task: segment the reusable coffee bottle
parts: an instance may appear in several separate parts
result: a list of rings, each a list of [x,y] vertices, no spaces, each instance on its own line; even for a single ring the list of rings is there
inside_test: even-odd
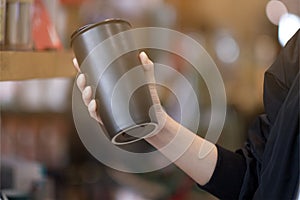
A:
[[[149,114],[153,105],[147,83],[143,84],[136,88],[136,79],[142,79],[146,80],[138,55],[140,51],[135,48],[134,39],[130,34],[119,35],[124,32],[131,29],[131,25],[126,21],[119,19],[110,19],[97,23],[84,26],[75,31],[71,37],[71,45],[80,67],[85,66],[87,71],[87,79],[91,79],[96,80],[95,97],[99,108],[98,111],[103,123],[109,138],[114,144],[119,145],[129,144],[140,140],[148,136],[157,129],[157,120],[155,116]],[[125,50],[123,54],[116,56],[109,65],[103,67],[102,62],[113,54],[115,55],[121,50]],[[101,76],[94,71],[102,70]],[[122,90],[116,89],[117,85],[121,86]],[[104,44],[106,45],[104,51],[102,47]],[[130,74],[131,79],[125,77]],[[140,68],[136,70],[132,73],[135,68]]]

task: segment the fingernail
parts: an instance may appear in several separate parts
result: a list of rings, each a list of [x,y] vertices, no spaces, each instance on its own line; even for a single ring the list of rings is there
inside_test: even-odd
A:
[[[147,57],[146,53],[143,51],[139,54],[143,57]]]
[[[92,100],[91,101],[89,105],[89,110],[91,111],[95,111],[96,107],[96,103],[94,99]]]
[[[145,52],[141,52],[140,54],[140,58],[143,65],[153,65],[153,63],[149,58],[148,56]]]
[[[83,90],[83,95],[86,97],[90,96],[91,92],[91,88],[92,87],[88,86]]]
[[[140,56],[142,63],[146,64],[148,59],[147,54],[145,52],[141,52],[140,55]]]
[[[79,74],[76,81],[78,87],[81,92],[82,92],[85,86],[86,82],[85,83],[85,78],[84,74]]]
[[[81,84],[85,81],[85,77],[84,74],[79,74],[77,78],[77,82]]]
[[[93,108],[94,104],[93,106],[92,100],[88,105],[88,109],[89,113],[92,113],[94,109]]]

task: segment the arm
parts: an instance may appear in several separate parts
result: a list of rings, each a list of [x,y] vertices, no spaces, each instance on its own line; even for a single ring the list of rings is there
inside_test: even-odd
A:
[[[145,53],[140,53],[140,59],[144,68],[145,74],[150,83],[149,88],[152,99],[156,109],[156,113],[160,126],[159,132],[153,136],[145,139],[146,141],[162,152],[165,156],[171,160],[174,160],[171,148],[176,150],[176,146],[181,144],[174,144],[168,149],[162,148],[167,145],[168,145],[177,134],[181,138],[192,141],[191,145],[187,149],[175,162],[176,165],[184,171],[198,183],[203,185],[207,183],[212,175],[217,161],[217,151],[215,145],[199,137],[178,123],[162,111],[155,86],[155,80],[153,70],[153,63],[147,56]],[[84,76],[82,73],[77,79],[77,84],[82,93],[82,97],[84,102],[87,107],[92,118],[101,123],[103,123],[96,111],[97,107],[95,100],[92,99],[92,91],[90,86],[86,86],[86,81]],[[199,150],[204,143],[207,148],[210,148],[210,152],[205,157],[201,159],[198,158]],[[79,70],[78,64],[75,61],[74,66]]]
[[[298,153],[299,151],[299,123],[295,108],[300,106],[294,101],[295,105],[291,107],[291,101],[285,102],[287,92],[278,90],[279,87],[274,88],[274,83],[280,86],[285,83],[286,88],[290,88],[294,81],[299,81],[299,40],[300,32],[299,30],[283,50],[278,59],[266,73],[265,82],[264,104],[266,108],[266,115],[259,116],[249,131],[249,137],[246,146],[236,153],[231,152],[208,142],[183,127],[168,116],[158,110],[157,114],[161,116],[161,130],[155,135],[145,139],[151,144],[162,152],[168,158],[173,161],[172,152],[168,151],[164,151],[163,147],[171,142],[176,135],[182,138],[193,138],[192,143],[182,156],[173,162],[185,172],[205,189],[214,195],[222,199],[252,199],[256,194],[256,198],[260,198],[272,195],[276,198],[280,196],[291,197],[293,194],[294,187],[298,185],[298,180],[294,173],[299,171],[298,165],[292,165],[289,163],[298,163],[299,159]],[[91,88],[85,86],[84,74],[78,77],[78,85],[83,94],[83,99],[88,107],[92,117],[101,123],[101,119],[96,113],[97,106],[94,100],[91,99]],[[285,140],[279,140],[271,139],[271,144],[269,141],[270,129],[276,118],[279,110],[286,113],[281,114],[282,121],[287,120],[285,127],[292,129],[287,132],[277,128],[273,129],[273,138],[281,134],[284,139],[288,139],[288,144],[298,143],[289,147],[293,149],[287,151],[286,143],[281,142]],[[153,65],[146,55],[140,55],[146,74],[155,81],[152,71]],[[211,149],[210,153],[202,159],[198,158],[199,146],[204,144]],[[155,85],[149,85],[150,91],[154,103],[160,106],[160,102],[156,93]],[[278,171],[285,175],[280,177],[293,177],[284,182],[278,179]],[[281,168],[277,168],[272,165],[262,165],[265,157],[265,163],[273,159],[272,163],[279,165]],[[279,156],[276,154],[272,157],[274,145],[277,149],[277,152],[286,154]],[[299,92],[299,84],[294,84],[294,92]],[[262,178],[261,169],[267,166],[268,168],[264,170],[266,176]],[[292,118],[286,118],[285,114],[293,114]],[[182,145],[174,143],[174,149],[178,148]],[[289,95],[296,99],[299,95]],[[281,109],[282,104],[288,109]],[[282,158],[287,159],[287,162],[283,162]],[[292,120],[295,126],[290,126]],[[292,134],[288,137],[286,133]],[[281,125],[280,119],[278,124]],[[290,70],[288,74],[286,70]],[[267,140],[269,144],[266,146]],[[291,158],[294,162],[290,162]],[[264,149],[268,147],[267,151]],[[275,141],[279,142],[274,144]]]
[[[164,127],[161,129],[160,133],[156,135],[146,139],[146,141],[156,148],[161,150],[161,153],[172,161],[173,156],[171,151],[162,149],[165,145],[169,144],[176,135],[176,133],[180,135],[176,137],[187,139],[191,139],[192,143],[180,157],[176,161],[175,159],[175,164],[194,180],[201,185],[205,185],[210,179],[214,171],[216,165],[217,159],[217,150],[215,145],[209,142],[198,136],[195,137],[195,134],[186,128],[182,126],[168,116],[165,123]],[[199,160],[199,150],[202,145],[205,145],[205,147],[210,149],[209,153],[203,158]],[[175,149],[177,145],[181,145],[176,143],[172,145]]]
[[[182,141],[192,141],[190,145],[186,146],[188,147],[184,152],[179,158],[175,160],[175,164],[199,184],[202,185],[206,184],[210,179],[214,171],[217,160],[217,150],[215,145],[205,140],[181,125],[174,120],[169,116],[162,110],[159,98],[157,92],[155,84],[154,70],[154,66],[151,60],[147,56],[143,51],[140,55],[140,59],[143,65],[146,77],[148,79],[150,92],[155,108],[156,114],[160,128],[160,131],[155,135],[146,139],[146,141],[159,150],[169,159],[172,161],[174,160],[174,153],[183,143],[188,144]],[[203,158],[199,159],[199,151],[202,146],[206,148],[210,152]],[[170,148],[162,148],[164,147],[170,144]],[[176,137],[181,138],[178,140],[172,140]]]
[[[207,190],[220,197],[225,197],[221,194],[215,191],[222,191],[223,187],[228,188],[226,192],[230,194],[230,197],[237,197],[239,193],[241,183],[243,179],[244,167],[244,161],[242,156],[224,150],[220,151],[214,144],[198,136],[178,123],[169,116],[161,109],[161,105],[156,90],[153,65],[152,61],[149,59],[145,53],[140,53],[140,59],[143,65],[146,77],[150,83],[149,88],[152,99],[155,106],[155,113],[157,117],[159,125],[159,131],[154,135],[144,139],[161,152],[165,156],[169,159],[200,185],[207,187]],[[95,100],[92,99],[92,91],[90,87],[86,85],[85,77],[82,73],[77,80],[77,84],[82,93],[82,97],[89,110],[91,117],[101,123],[101,120],[96,111],[97,107]],[[191,141],[183,153],[179,157],[174,156],[174,152],[179,149],[182,149],[183,145],[182,146],[183,141]],[[207,152],[204,157],[199,158],[199,152],[201,147],[205,147],[203,151]],[[211,189],[210,186],[218,184],[221,186],[216,189]],[[223,162],[223,159],[219,159],[227,157],[227,162]],[[179,137],[179,140],[172,140],[176,137]],[[210,183],[210,179],[214,179],[212,183]],[[234,171],[238,171],[238,173],[231,173]],[[235,183],[231,185],[230,180]],[[222,164],[229,164],[229,167]],[[217,154],[221,151],[221,155]],[[167,146],[170,148],[163,148]]]

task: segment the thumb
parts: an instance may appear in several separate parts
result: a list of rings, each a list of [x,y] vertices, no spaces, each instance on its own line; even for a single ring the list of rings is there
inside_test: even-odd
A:
[[[156,83],[154,73],[154,65],[152,61],[150,60],[145,52],[141,52],[139,56],[144,70],[148,86],[153,104],[153,109],[157,118],[160,129],[159,130],[163,127],[166,121],[167,117],[167,115],[162,108],[158,94],[156,87]],[[157,134],[159,132],[158,130]],[[152,136],[156,134],[151,135]]]
[[[152,61],[150,60],[145,52],[141,52],[139,55],[141,62],[142,63],[145,74],[147,81],[147,83],[153,84],[157,83],[155,82],[154,69],[154,65]]]
[[[154,73],[154,65],[152,61],[150,60],[145,52],[141,52],[139,55],[141,62],[142,63],[145,74],[149,88],[152,100],[154,104],[156,104],[160,105],[160,102],[158,94],[156,88],[156,83]]]

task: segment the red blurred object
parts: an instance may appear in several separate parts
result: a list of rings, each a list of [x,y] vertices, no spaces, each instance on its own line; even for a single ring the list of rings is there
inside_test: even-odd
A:
[[[51,21],[48,13],[42,1],[40,0],[35,0],[34,3],[33,25],[33,30],[32,30],[34,46],[36,50],[55,49],[62,49],[62,45],[57,33],[54,25]]]

